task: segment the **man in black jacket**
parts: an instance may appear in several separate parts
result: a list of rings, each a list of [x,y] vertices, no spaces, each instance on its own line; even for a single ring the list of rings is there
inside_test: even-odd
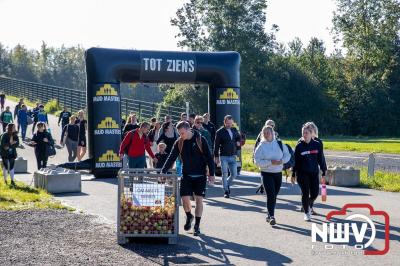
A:
[[[210,121],[210,117],[209,113],[205,113],[203,116],[204,121],[203,123],[203,127],[210,132],[211,137],[211,141],[214,142],[215,138],[216,130],[215,125]],[[214,147],[209,147],[212,148]]]
[[[207,141],[197,131],[192,131],[188,122],[182,121],[178,123],[177,128],[180,136],[174,144],[170,154],[167,160],[161,170],[162,173],[166,173],[172,166],[175,161],[179,156],[182,162],[182,172],[183,176],[181,180],[180,193],[183,203],[183,207],[186,213],[187,219],[184,228],[187,232],[190,230],[194,217],[191,213],[191,206],[190,197],[194,195],[196,204],[195,213],[194,235],[197,236],[200,234],[200,222],[203,210],[203,198],[205,197],[207,178],[207,167],[208,165],[209,182],[213,183],[215,179],[213,158],[208,147]]]
[[[240,135],[236,129],[232,127],[233,125],[233,119],[231,115],[224,116],[224,126],[217,130],[215,138],[214,147],[215,164],[221,163],[221,168],[223,181],[224,197],[229,199],[230,195],[230,187],[237,175],[237,164],[236,160],[237,150],[240,145]],[[230,175],[228,179],[228,169],[229,168]]]

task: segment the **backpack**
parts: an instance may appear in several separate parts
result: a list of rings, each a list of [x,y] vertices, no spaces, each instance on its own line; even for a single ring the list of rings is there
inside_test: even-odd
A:
[[[295,162],[294,153],[294,152],[290,145],[286,144],[285,144],[290,154],[290,160],[286,163],[283,166],[283,170],[286,170],[293,167]],[[277,140],[278,144],[282,152],[283,152],[283,144],[281,140]]]
[[[202,136],[199,134],[200,135],[196,136],[196,143],[201,153],[202,154],[203,154],[202,143]],[[178,138],[178,142],[179,156],[181,161],[182,161],[181,154],[183,148],[184,140],[180,137]]]

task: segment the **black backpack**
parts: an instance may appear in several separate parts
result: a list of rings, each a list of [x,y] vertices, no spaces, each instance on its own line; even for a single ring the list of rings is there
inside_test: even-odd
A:
[[[291,156],[289,161],[283,165],[283,170],[286,170],[292,168],[294,166],[295,162],[294,152],[290,145],[286,144],[285,144]],[[279,140],[277,141],[279,146],[283,153],[283,144],[281,140]]]

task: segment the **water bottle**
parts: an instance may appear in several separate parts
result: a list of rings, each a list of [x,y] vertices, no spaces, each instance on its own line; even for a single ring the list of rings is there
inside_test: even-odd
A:
[[[327,190],[325,182],[325,178],[323,178],[321,184],[322,182],[321,187],[321,197],[323,202],[326,202],[327,198]]]

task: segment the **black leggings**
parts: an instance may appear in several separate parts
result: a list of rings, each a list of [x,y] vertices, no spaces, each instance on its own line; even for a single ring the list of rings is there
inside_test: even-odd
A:
[[[42,168],[46,168],[48,159],[48,156],[46,156],[35,151],[36,158],[37,160],[38,170],[40,170]]]
[[[315,200],[318,196],[319,192],[319,173],[304,173],[298,172],[297,175],[297,181],[301,189],[302,193],[302,205],[305,213],[308,213],[310,207],[312,208]]]
[[[8,170],[8,166],[9,167],[10,172],[13,168],[14,170],[15,160],[14,158],[10,158],[2,157],[2,163],[4,168]]]
[[[263,185],[266,192],[267,198],[267,207],[269,216],[274,216],[274,213],[276,204],[276,200],[278,193],[279,193],[282,181],[282,172],[276,173],[261,172],[261,173],[263,180]]]

